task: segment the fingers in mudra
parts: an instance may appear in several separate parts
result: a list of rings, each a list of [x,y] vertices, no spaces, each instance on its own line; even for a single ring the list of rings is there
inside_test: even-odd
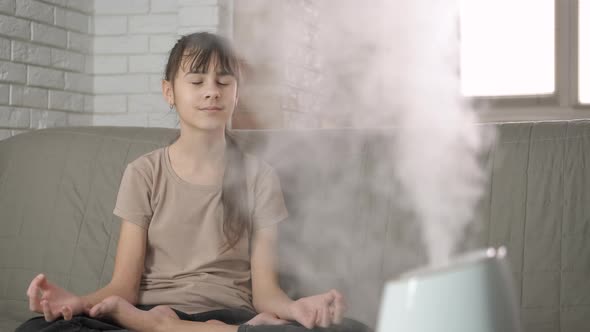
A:
[[[332,302],[330,305],[330,309],[331,313],[332,323],[336,324],[340,324],[342,321],[344,313],[347,307],[344,297],[341,293],[334,289],[329,292],[333,298]]]
[[[42,312],[44,316],[46,321],[50,322],[56,319],[57,317],[57,315],[53,313],[47,300],[42,300],[41,302]]]
[[[324,327],[328,327],[332,325],[341,323],[346,306],[344,299],[341,293],[335,290],[330,290],[328,292],[305,298],[299,300],[295,306],[296,316],[298,321],[307,328],[312,328],[315,326]]]
[[[71,293],[60,287],[49,282],[44,274],[38,274],[31,282],[27,290],[27,294],[29,301],[29,308],[31,311],[43,314],[46,321],[52,321],[62,316],[67,320],[71,319],[73,315],[75,315],[84,311],[84,301],[79,297]]]
[[[35,312],[42,313],[43,309],[41,303],[41,292],[39,286],[39,284],[43,281],[45,277],[43,274],[39,274],[32,280],[29,286],[27,291],[27,295],[29,299],[29,309]]]
[[[328,306],[325,307],[321,309],[321,313],[320,315],[321,319],[318,326],[326,328],[332,325],[332,316],[330,315],[330,311]]]
[[[73,314],[71,308],[67,306],[62,306],[61,311],[62,317],[63,315],[64,320],[71,320],[73,316]]]

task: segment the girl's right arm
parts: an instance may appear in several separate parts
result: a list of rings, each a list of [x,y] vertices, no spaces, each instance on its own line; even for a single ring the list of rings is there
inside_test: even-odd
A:
[[[117,295],[125,299],[132,304],[137,304],[141,276],[144,268],[144,266],[147,238],[147,230],[135,224],[123,220],[121,226],[120,234],[113,273],[110,283],[105,287],[93,293],[83,297],[84,301],[93,306],[107,297],[111,295]]]
[[[93,293],[83,296],[77,296],[51,283],[41,274],[32,280],[27,292],[30,310],[44,315],[47,321],[52,321],[62,316],[66,319],[70,319],[74,315],[82,313],[109,296],[116,295],[121,297],[133,304],[137,304],[141,276],[144,266],[147,238],[147,230],[130,222],[123,220],[122,222],[112,278],[109,284]]]

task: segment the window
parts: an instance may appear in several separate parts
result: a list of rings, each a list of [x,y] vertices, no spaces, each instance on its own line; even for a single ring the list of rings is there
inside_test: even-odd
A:
[[[554,93],[556,81],[555,72],[555,0],[461,0],[460,22],[461,58],[461,88],[463,95],[479,97],[549,95]]]
[[[578,17],[579,26],[578,33],[578,50],[579,48],[578,57],[578,95],[579,103],[584,104],[590,104],[590,0],[579,0]]]

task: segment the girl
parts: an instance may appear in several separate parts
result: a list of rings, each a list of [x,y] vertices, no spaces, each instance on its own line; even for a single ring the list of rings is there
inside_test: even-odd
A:
[[[42,274],[31,281],[28,292],[30,310],[44,315],[24,324],[17,331],[39,330],[59,318],[59,323],[70,321],[73,317],[93,321],[87,317],[109,319],[128,329],[143,331],[248,331],[268,325],[264,331],[302,330],[318,327],[341,326],[345,305],[342,295],[335,290],[293,301],[279,287],[275,269],[277,226],[287,215],[278,178],[270,166],[241,151],[225,129],[237,103],[240,71],[238,58],[224,39],[209,33],[196,33],[180,38],[171,51],[162,83],[163,94],[171,109],[176,108],[180,121],[180,136],[170,145],[141,156],[127,166],[122,179],[114,211],[122,220],[120,235],[112,279],[108,285],[89,295],[77,296],[49,282]],[[365,329],[356,323],[351,325],[353,330]]]

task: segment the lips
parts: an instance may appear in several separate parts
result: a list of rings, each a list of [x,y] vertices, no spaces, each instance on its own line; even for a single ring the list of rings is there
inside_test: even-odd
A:
[[[218,106],[208,106],[204,107],[200,107],[199,110],[206,112],[218,112],[223,110],[223,108]]]

